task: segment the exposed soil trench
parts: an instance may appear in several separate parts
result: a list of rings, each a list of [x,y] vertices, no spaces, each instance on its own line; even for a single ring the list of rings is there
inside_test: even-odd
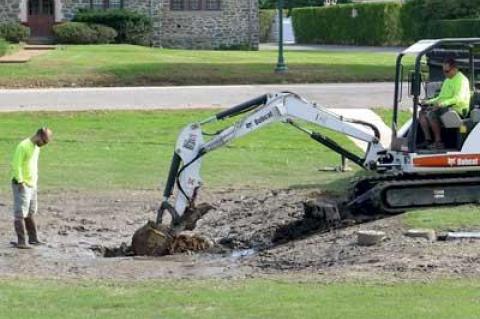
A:
[[[323,222],[319,223],[304,216],[304,203],[309,199],[326,196],[306,190],[230,190],[203,194],[201,200],[212,204],[217,208],[199,221],[196,230],[212,239],[217,244],[214,249],[202,253],[173,255],[158,258],[138,257],[102,258],[95,251],[102,251],[103,247],[128,247],[132,234],[149,219],[154,219],[159,202],[159,194],[153,191],[115,192],[104,194],[71,193],[65,194],[40,194],[40,213],[38,220],[41,236],[50,244],[30,251],[20,251],[10,247],[9,242],[13,237],[9,197],[3,195],[0,207],[0,229],[3,240],[0,246],[0,272],[4,276],[26,276],[50,278],[102,278],[134,280],[152,278],[223,278],[298,273],[326,277],[330,280],[341,278],[379,278],[391,280],[402,278],[426,278],[452,276],[478,276],[480,272],[480,242],[475,240],[430,243],[422,239],[414,239],[403,236],[404,228],[398,216],[329,231]],[[362,247],[355,244],[355,232],[361,229],[384,230],[389,238],[379,246]]]

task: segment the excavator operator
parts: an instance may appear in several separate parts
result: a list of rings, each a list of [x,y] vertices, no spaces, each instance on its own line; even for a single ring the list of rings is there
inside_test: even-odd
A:
[[[422,109],[419,115],[419,120],[426,140],[417,147],[421,148],[442,149],[445,147],[441,137],[441,126],[440,117],[446,112],[451,109],[455,111],[462,117],[468,112],[471,97],[469,81],[467,77],[457,68],[456,61],[452,58],[448,58],[443,63],[443,71],[446,78],[442,85],[439,95],[436,97],[422,102]],[[433,141],[431,132],[433,132]]]

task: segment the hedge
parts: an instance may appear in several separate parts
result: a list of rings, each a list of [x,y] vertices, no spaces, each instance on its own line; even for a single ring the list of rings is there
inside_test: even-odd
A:
[[[114,42],[117,35],[117,32],[112,28],[106,26],[93,24],[91,25],[85,23],[75,22],[66,22],[61,24],[54,26],[53,31],[57,42],[64,44],[106,44]]]
[[[149,44],[151,35],[153,28],[153,24],[152,20],[149,16],[132,11],[121,9],[113,9],[109,10],[80,10],[74,17],[73,21],[78,22],[82,22],[92,24],[100,24],[108,26],[116,30],[118,34],[116,41],[118,43],[143,44]]]
[[[370,4],[357,4],[339,5],[327,7],[319,7],[294,9],[292,14],[294,31],[298,43],[303,43],[336,44],[359,45],[396,45],[400,44],[402,36],[402,31],[400,19],[402,5],[398,3],[372,3]]]
[[[0,39],[0,57],[6,54],[7,50],[8,52],[9,43],[5,40],[1,38]]]
[[[459,19],[457,20],[443,20],[433,21],[429,23],[428,30],[428,38],[448,38],[471,37],[480,37],[480,19]]]
[[[472,19],[480,17],[480,0],[409,0],[403,5],[401,15],[403,34],[402,39],[404,43],[410,43],[424,38],[428,38],[431,29],[438,25],[439,20]],[[437,34],[445,33],[443,31]]]
[[[23,42],[27,41],[30,36],[30,29],[22,24],[15,22],[5,22],[0,24],[0,37],[12,43],[16,43]]]
[[[275,10],[260,10],[260,42],[266,42],[269,40],[271,31],[272,31],[272,27],[277,11]]]

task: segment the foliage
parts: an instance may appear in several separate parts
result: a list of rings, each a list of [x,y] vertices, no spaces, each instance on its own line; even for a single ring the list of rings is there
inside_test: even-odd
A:
[[[272,30],[272,25],[274,21],[276,12],[276,10],[260,10],[260,42],[267,42],[269,38],[269,36]]]
[[[109,27],[101,25],[97,25],[77,22],[66,22],[61,24],[54,26],[53,31],[57,42],[65,44],[107,44],[113,42],[117,34],[115,30]]]
[[[303,7],[316,7],[323,6],[324,4],[324,0],[284,0],[284,4],[286,9],[289,9]],[[277,8],[278,2],[278,0],[260,0],[259,5],[261,9],[272,9]],[[338,0],[337,3],[340,4],[350,3],[353,1],[349,0]]]
[[[444,34],[470,34],[475,33],[472,31],[452,31],[452,28],[462,28],[462,26],[447,26],[448,23],[437,22],[437,20],[472,19],[480,17],[480,0],[411,0],[406,2],[403,7],[401,15],[403,34],[403,42],[410,42],[429,37],[432,31],[437,36]],[[442,30],[432,30],[439,25]],[[460,25],[467,26],[467,23],[460,23]]]
[[[150,39],[153,28],[153,23],[151,18],[147,15],[123,9],[114,9],[110,10],[80,10],[74,17],[73,21],[95,24],[100,24],[108,26],[116,30],[118,34],[116,41],[118,43],[124,43],[146,45],[150,43]]]
[[[456,20],[439,20],[430,22],[428,26],[428,38],[450,38],[473,37],[480,37],[480,19],[460,19]]]
[[[0,57],[4,55],[5,55],[5,54],[8,50],[9,47],[9,43],[3,39],[1,37],[0,39]]]
[[[0,24],[0,37],[12,43],[16,43],[23,42],[27,41],[30,36],[30,29],[22,24],[15,22],[5,22]]]
[[[361,45],[394,45],[399,44],[402,32],[400,22],[401,5],[396,3],[372,3],[370,4],[362,4],[340,5],[327,7],[305,8],[294,9],[292,14],[294,29],[297,41],[301,43],[321,43],[338,44]]]

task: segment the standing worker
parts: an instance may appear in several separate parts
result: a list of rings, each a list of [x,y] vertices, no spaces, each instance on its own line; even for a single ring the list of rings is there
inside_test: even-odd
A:
[[[16,148],[12,163],[12,187],[14,202],[14,226],[18,239],[16,247],[20,249],[28,249],[31,247],[26,243],[25,228],[28,234],[28,243],[32,245],[39,245],[44,244],[38,239],[37,230],[34,218],[37,211],[37,191],[38,169],[38,160],[40,152],[40,147],[44,146],[49,143],[52,137],[52,131],[48,128],[39,128],[35,135],[20,142]]]

